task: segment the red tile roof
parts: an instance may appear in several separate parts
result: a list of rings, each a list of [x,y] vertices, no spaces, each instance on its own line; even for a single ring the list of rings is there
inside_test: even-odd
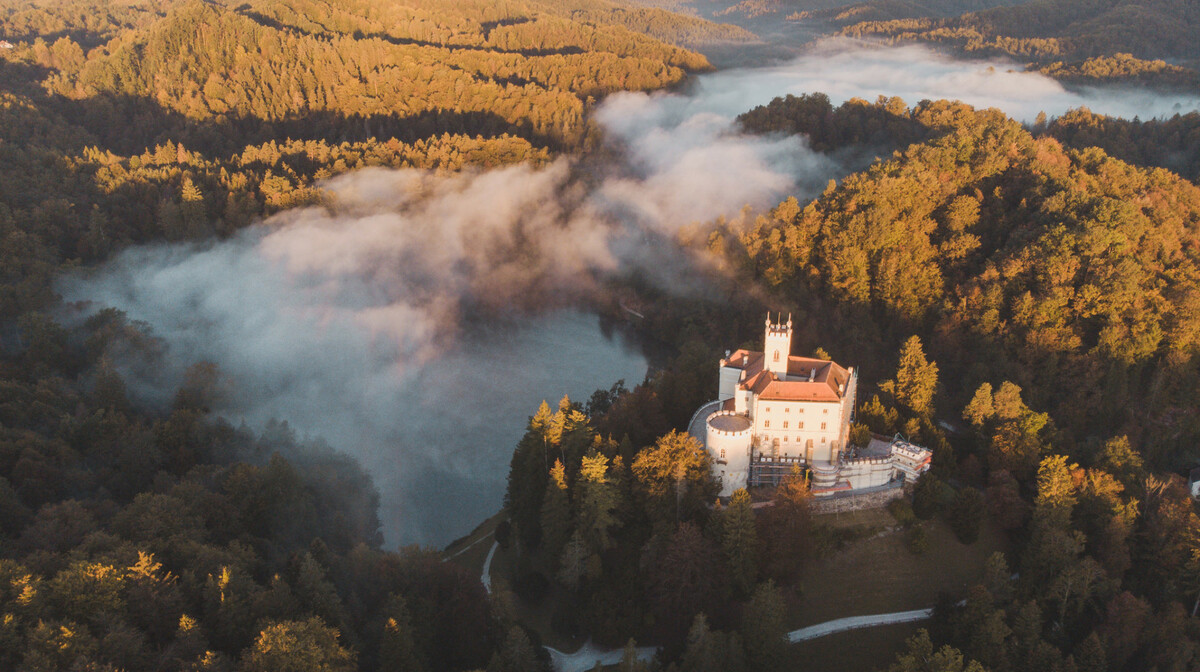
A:
[[[739,382],[739,388],[750,390],[762,399],[778,401],[804,401],[837,402],[841,400],[845,385],[850,377],[850,372],[834,362],[804,357],[788,356],[787,377],[795,380],[779,380],[774,373],[764,370],[764,353],[739,349],[721,362],[723,366],[742,369],[743,373]]]

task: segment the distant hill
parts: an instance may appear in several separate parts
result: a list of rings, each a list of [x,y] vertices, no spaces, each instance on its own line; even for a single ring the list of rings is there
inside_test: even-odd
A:
[[[1200,4],[1184,0],[1038,0],[1019,5],[989,9],[951,18],[899,18],[891,20],[865,12],[861,15],[845,14],[843,33],[857,37],[883,38],[892,41],[923,41],[947,46],[965,53],[989,56],[1004,55],[1037,65],[1048,74],[1064,80],[1081,82],[1136,81],[1190,88],[1200,86],[1195,64],[1200,57]]]
[[[87,17],[97,3],[85,0],[69,12],[55,4],[36,11],[9,6],[2,32],[18,43],[11,59],[50,69],[45,84],[53,92],[74,100],[113,95],[145,101],[192,120],[286,120],[325,114],[316,126],[330,126],[329,117],[386,117],[366,125],[373,134],[391,119],[391,135],[412,139],[433,132],[510,132],[542,144],[570,144],[582,138],[581,122],[587,101],[617,90],[646,90],[672,85],[689,73],[711,67],[703,56],[645,34],[683,41],[738,38],[738,30],[658,10],[635,9],[609,2],[543,3],[452,2],[445,0],[380,3],[361,0],[272,0],[241,4],[193,1],[168,3],[165,14],[118,5],[107,24]]]
[[[831,0],[793,0],[792,5],[815,5],[810,9],[802,9],[789,15],[790,20],[816,19],[844,26],[865,21],[882,21],[902,19],[937,17],[955,17],[967,12],[972,12],[1010,5],[1019,4],[1023,0],[877,0],[870,2],[835,2]]]
[[[465,166],[546,161],[555,152],[579,148],[590,136],[585,113],[596,100],[614,91],[659,89],[681,82],[689,73],[711,69],[706,57],[674,43],[750,39],[744,31],[690,17],[603,0],[485,2],[481,0],[253,0],[249,2],[186,0],[0,0],[0,36],[16,45],[0,52],[0,241],[0,317],[11,316],[50,302],[49,279],[61,263],[92,263],[130,243],[228,235],[262,215],[312,200],[318,179],[370,165],[459,169]]]

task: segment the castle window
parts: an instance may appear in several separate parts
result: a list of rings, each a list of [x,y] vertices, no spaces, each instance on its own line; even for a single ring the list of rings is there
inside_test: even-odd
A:
[[[763,427],[765,428],[769,428],[769,420],[764,420]]]
[[[801,442],[802,438],[799,436],[796,437],[796,442]]]
[[[827,429],[826,428],[827,423],[823,422],[821,424],[821,429],[823,430]]]
[[[780,353],[777,349],[773,355],[773,361],[777,363],[780,359]]]
[[[822,444],[825,444],[826,442],[826,437],[822,436],[821,441]]]
[[[804,427],[804,423],[803,422],[799,422],[798,424],[798,428],[801,429],[805,428]]]
[[[783,440],[785,443],[789,441],[789,439],[786,435],[785,437],[784,435]]]
[[[823,413],[827,414],[828,413],[828,409],[826,408],[827,409],[823,409]]]
[[[787,429],[789,424],[788,421],[784,421],[783,424],[783,429]]]
[[[726,450],[722,448],[721,450],[720,448],[720,459],[725,459],[726,457]]]

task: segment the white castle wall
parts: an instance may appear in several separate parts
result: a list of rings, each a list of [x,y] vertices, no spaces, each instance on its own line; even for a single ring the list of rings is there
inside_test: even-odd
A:
[[[839,474],[840,480],[847,481],[853,489],[865,488],[884,485],[891,481],[895,474],[895,466],[893,460],[889,458],[866,458],[847,460],[842,462]]]
[[[720,496],[728,497],[737,489],[746,487],[749,470],[753,430],[746,418],[730,411],[719,411],[710,415],[706,421],[706,446],[714,461],[714,475],[720,479],[722,484]],[[738,431],[727,431],[714,426],[714,421],[723,416],[741,422],[745,422],[746,428]]]

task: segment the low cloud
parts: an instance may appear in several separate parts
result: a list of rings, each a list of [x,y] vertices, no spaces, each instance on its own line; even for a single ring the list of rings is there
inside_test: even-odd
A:
[[[1146,89],[1130,87],[1088,87],[1075,91],[1042,74],[1023,71],[1023,66],[1008,59],[959,60],[922,45],[887,46],[844,38],[829,38],[815,43],[796,59],[771,67],[727,70],[704,78],[701,86],[712,94],[700,94],[714,110],[733,115],[782,95],[824,92],[836,105],[855,97],[873,101],[879,96],[899,96],[911,106],[925,99],[957,99],[980,108],[996,108],[1021,121],[1032,122],[1041,111],[1054,118],[1071,109],[1086,106],[1094,112],[1118,117],[1147,119],[1200,109],[1200,95],[1164,95]]]

